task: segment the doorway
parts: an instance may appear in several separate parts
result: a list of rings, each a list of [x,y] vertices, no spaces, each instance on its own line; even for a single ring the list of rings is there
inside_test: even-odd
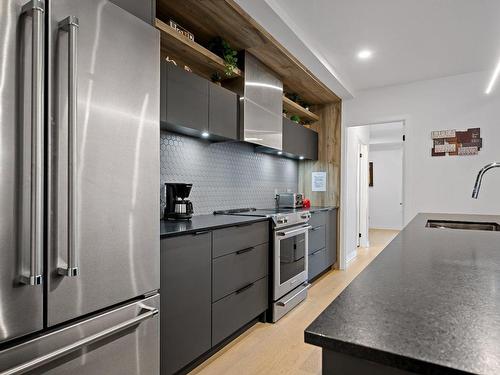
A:
[[[341,241],[342,246],[340,264],[345,268],[348,262],[356,257],[359,248],[366,248],[370,246],[370,229],[381,230],[401,230],[404,225],[404,151],[405,138],[404,129],[404,121],[391,122],[349,127],[345,128],[344,137],[342,182]]]

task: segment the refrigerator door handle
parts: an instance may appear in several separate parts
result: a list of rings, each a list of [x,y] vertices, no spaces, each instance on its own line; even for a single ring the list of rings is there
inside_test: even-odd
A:
[[[77,133],[77,96],[78,90],[77,83],[77,33],[79,25],[79,21],[77,17],[69,16],[63,20],[58,25],[60,29],[68,33],[68,235],[67,258],[67,267],[58,267],[58,274],[62,276],[74,277],[79,275],[78,258],[77,250],[78,246],[77,241],[78,236],[77,231],[78,225],[77,206],[78,202],[77,185],[78,146]]]
[[[0,373],[0,375],[13,375],[22,374],[37,368],[43,365],[51,362],[59,358],[77,350],[83,347],[104,339],[129,328],[137,325],[144,321],[153,317],[158,314],[159,310],[156,308],[143,305],[141,314],[131,319],[125,321],[102,331],[81,339],[73,343],[47,354],[9,369]]]
[[[42,282],[41,259],[42,245],[43,241],[42,236],[43,215],[42,208],[43,194],[42,190],[43,154],[43,96],[44,84],[43,80],[44,68],[44,40],[45,36],[44,15],[45,7],[43,1],[37,0],[33,0],[23,5],[21,15],[32,16],[32,55],[31,78],[31,179],[30,234],[30,255],[29,276],[22,275],[20,279],[21,283],[28,285],[40,285]]]

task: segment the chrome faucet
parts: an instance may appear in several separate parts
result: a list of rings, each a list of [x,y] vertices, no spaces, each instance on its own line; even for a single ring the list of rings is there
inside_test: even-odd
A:
[[[476,179],[475,184],[473,189],[472,198],[477,199],[479,194],[484,173],[493,168],[500,167],[500,162],[493,162],[489,164],[488,164],[481,169],[478,174]]]

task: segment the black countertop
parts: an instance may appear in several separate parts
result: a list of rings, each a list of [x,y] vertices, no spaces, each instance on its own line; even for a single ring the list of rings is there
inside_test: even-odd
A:
[[[190,221],[174,221],[160,220],[160,237],[162,238],[186,234],[193,233],[205,230],[209,230],[241,224],[270,220],[264,217],[255,217],[231,215],[218,215],[209,214],[205,215],[194,215]],[[337,208],[330,206],[316,206],[308,209],[297,209],[297,211],[308,211],[312,212],[321,211],[326,211]]]
[[[262,217],[251,217],[227,215],[218,215],[209,214],[205,215],[199,215],[193,216],[191,220],[187,221],[173,221],[161,220],[160,225],[160,237],[162,238],[186,234],[193,233],[205,230],[209,230],[241,224],[243,224],[268,220],[268,218]]]
[[[494,222],[500,223],[500,216],[432,214],[419,214],[388,246],[319,316],[305,331],[305,341],[323,348],[418,373],[451,373],[500,374],[500,232],[425,228],[427,219],[437,219]]]

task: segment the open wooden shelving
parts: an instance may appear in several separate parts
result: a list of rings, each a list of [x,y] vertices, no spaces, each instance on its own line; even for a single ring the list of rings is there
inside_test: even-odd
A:
[[[161,20],[156,19],[155,24],[156,28],[161,31],[161,50],[163,58],[167,56],[175,61],[179,66],[186,65],[195,73],[209,79],[213,73],[217,72],[223,77],[231,78],[241,76],[242,72],[238,69],[234,69],[232,77],[227,77],[224,72],[225,68],[224,60],[220,57],[194,41],[179,33],[173,28]]]
[[[287,115],[297,115],[301,117],[301,119],[305,119],[314,122],[319,121],[319,116],[296,103],[290,99],[285,96],[283,96],[283,109],[287,111]]]
[[[317,78],[294,56],[288,51],[261,26],[254,20],[233,0],[157,0],[157,16],[164,20],[172,19],[185,27],[195,35],[195,39],[204,44],[216,36],[221,36],[236,50],[246,50],[277,74],[283,81],[284,89],[288,92],[296,93],[306,101],[312,104],[325,104],[339,102],[339,97]],[[170,46],[165,45],[165,50]]]

